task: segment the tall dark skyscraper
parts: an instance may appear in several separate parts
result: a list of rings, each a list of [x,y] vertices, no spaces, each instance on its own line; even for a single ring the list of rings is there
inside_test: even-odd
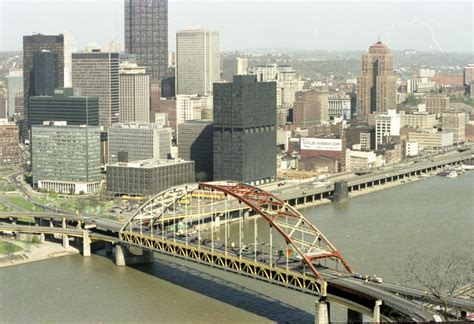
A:
[[[33,56],[33,71],[31,77],[32,86],[30,86],[30,91],[29,96],[40,96],[45,95],[50,96],[54,94],[54,89],[59,87],[58,78],[58,57],[57,53],[52,52],[48,50],[44,50],[40,52],[35,52]]]
[[[125,53],[136,54],[138,58],[138,64],[147,68],[147,72],[150,76],[150,81],[159,81],[164,74],[168,66],[168,0],[125,0],[125,24]]]
[[[213,130],[214,180],[232,180],[254,184],[264,183],[276,177],[276,82],[257,82],[256,76],[250,75],[248,76],[233,76],[233,83],[215,83],[213,90],[214,95]]]
[[[46,55],[41,59],[37,58],[37,61],[44,64],[56,54],[57,64],[56,68],[57,80],[56,87],[61,89],[64,85],[64,35],[48,35],[37,34],[29,36],[23,36],[23,74],[24,96],[24,107],[26,120],[28,117],[28,109],[29,97],[34,94],[34,89],[35,83],[34,79],[35,69],[34,70],[35,53],[40,53],[44,51],[49,51],[50,54]],[[37,66],[37,72],[40,72],[41,68]],[[37,85],[41,88],[45,88],[45,87]]]

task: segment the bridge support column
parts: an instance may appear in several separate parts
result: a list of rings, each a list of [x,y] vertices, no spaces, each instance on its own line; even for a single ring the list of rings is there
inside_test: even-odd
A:
[[[117,266],[124,266],[126,265],[125,258],[125,254],[123,249],[122,246],[118,245],[116,245],[115,248],[115,262]]]
[[[330,305],[326,297],[322,296],[319,300],[316,300],[315,305],[315,324],[329,324],[330,322]]]
[[[348,194],[348,182],[346,181],[338,181],[340,182],[335,182],[334,187],[334,201],[337,202],[343,202],[347,200],[348,200],[349,195]]]
[[[44,233],[40,233],[40,243],[44,243],[45,241],[45,234]]]
[[[105,242],[105,246],[106,254],[110,254],[112,253],[113,245],[111,242]]]
[[[66,220],[64,217],[62,220],[62,228],[66,228],[67,226]]]
[[[363,314],[358,312],[351,309],[348,309],[347,314],[347,322],[348,324],[359,323],[363,323]]]
[[[69,247],[69,238],[68,236],[63,234],[62,237],[62,245],[64,249],[68,249]]]
[[[382,301],[381,300],[377,300],[375,303],[373,315],[373,323],[380,323],[380,306],[382,305]]]
[[[87,230],[84,230],[83,233],[83,240],[82,238],[83,244],[83,255],[84,257],[88,257],[91,256],[91,250],[89,234]]]
[[[318,298],[320,299],[315,301],[315,324],[329,324],[330,322],[330,305],[328,301],[327,300],[327,283],[328,282],[324,281],[321,284],[321,291],[322,297]]]

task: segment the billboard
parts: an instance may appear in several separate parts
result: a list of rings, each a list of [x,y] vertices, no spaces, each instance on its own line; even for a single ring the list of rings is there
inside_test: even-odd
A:
[[[301,150],[310,150],[333,151],[341,151],[342,149],[342,140],[340,139],[313,138],[312,138],[301,138]]]

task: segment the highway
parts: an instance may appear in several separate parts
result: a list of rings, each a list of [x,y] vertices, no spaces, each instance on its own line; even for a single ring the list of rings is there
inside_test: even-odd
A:
[[[401,316],[408,316],[408,318],[401,318],[402,321],[430,322],[435,320],[437,313],[425,308],[418,304],[389,292],[381,289],[377,286],[373,286],[368,284],[364,281],[350,277],[341,276],[341,277],[324,272],[325,275],[328,282],[328,293],[333,294],[337,290],[341,290],[353,295],[357,298],[367,299],[373,303],[377,300],[382,300],[381,313],[382,314],[389,318],[393,318],[395,314],[399,314]]]
[[[472,158],[472,149],[470,148],[463,152],[453,151],[449,151],[445,153],[436,155],[431,155],[428,157],[421,157],[407,163],[396,164],[375,169],[366,169],[367,174],[361,175],[357,175],[353,172],[348,172],[331,176],[321,181],[314,180],[300,181],[280,181],[276,183],[262,185],[260,188],[272,192],[284,200],[288,200],[307,196],[321,194],[325,193],[330,194],[334,189],[334,182],[341,181],[347,181],[349,187],[360,184],[408,173],[414,172],[418,170],[446,164],[454,162],[460,159],[467,159]],[[424,161],[427,158],[430,160]]]
[[[75,237],[83,237],[85,229],[73,228],[67,228],[44,226],[31,226],[11,224],[0,224],[0,232],[17,232],[21,233],[48,234],[62,234]],[[88,232],[90,240],[96,240],[116,243],[118,242],[118,238],[108,235],[101,234],[92,232]]]
[[[436,300],[424,291],[422,290],[411,288],[389,283],[376,283],[368,282],[367,285],[371,286],[375,286],[383,289],[390,292],[398,294],[402,296],[407,296],[411,298],[415,298],[420,301],[431,302],[437,303],[440,300]],[[448,306],[454,307],[468,311],[474,312],[474,301],[467,300],[456,297],[446,297],[446,296],[442,298],[447,302]]]
[[[96,224],[96,229],[104,231],[109,231],[114,233],[118,233],[122,227],[123,223],[111,220],[106,219],[96,216],[68,214],[52,213],[45,213],[13,212],[2,212],[0,215],[0,220],[21,219],[21,218],[30,217],[37,219],[46,220],[51,220],[56,221],[61,223],[64,218],[68,222],[93,222]]]

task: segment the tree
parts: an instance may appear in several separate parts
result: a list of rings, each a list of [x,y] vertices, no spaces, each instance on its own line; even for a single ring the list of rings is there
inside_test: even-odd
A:
[[[419,254],[415,254],[410,258],[408,276],[409,283],[413,286],[421,286],[426,292],[428,299],[438,304],[442,305],[442,314],[447,322],[449,316],[448,307],[452,309],[448,300],[455,296],[456,292],[461,288],[472,282],[474,278],[474,258],[469,255],[465,255],[458,253],[446,253],[442,255],[433,257],[427,257]]]

